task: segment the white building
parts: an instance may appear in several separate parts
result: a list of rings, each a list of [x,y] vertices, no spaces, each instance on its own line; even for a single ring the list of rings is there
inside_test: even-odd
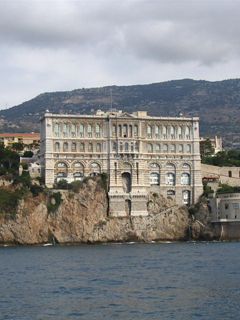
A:
[[[109,196],[110,214],[117,216],[134,215],[147,215],[148,192],[152,191],[159,193],[166,197],[173,197],[178,204],[191,204],[197,201],[202,192],[201,168],[199,146],[199,118],[171,117],[149,117],[146,112],[142,111],[135,112],[131,114],[120,111],[114,111],[104,112],[100,110],[94,115],[67,115],[46,113],[41,120],[41,164],[45,178],[45,182],[48,187],[53,187],[55,183],[61,179],[65,179],[69,182],[81,179],[85,176],[98,174],[104,172],[109,175]]]
[[[211,212],[212,221],[215,222],[227,222],[240,221],[240,193],[224,193],[222,194],[217,194],[216,196],[209,199],[209,203]]]

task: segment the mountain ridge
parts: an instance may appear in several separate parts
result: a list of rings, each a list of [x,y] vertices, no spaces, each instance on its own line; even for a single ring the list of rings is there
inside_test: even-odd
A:
[[[39,131],[39,119],[47,109],[51,112],[72,114],[83,113],[90,114],[94,112],[98,109],[107,110],[111,108],[111,91],[112,93],[112,107],[118,109],[129,112],[140,110],[146,110],[150,115],[157,116],[177,116],[180,112],[187,116],[200,116],[200,122],[201,134],[206,135],[211,135],[215,134],[222,135],[227,141],[231,135],[240,135],[239,123],[240,119],[240,79],[231,79],[219,81],[195,80],[187,78],[147,84],[118,86],[114,85],[100,87],[88,88],[74,89],[70,91],[61,91],[41,93],[34,98],[8,109],[0,110],[0,131],[15,132]]]

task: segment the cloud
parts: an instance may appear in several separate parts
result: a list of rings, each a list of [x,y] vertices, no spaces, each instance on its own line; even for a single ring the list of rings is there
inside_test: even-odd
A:
[[[185,0],[160,1],[148,0],[127,0],[123,1],[105,0],[80,1],[62,0],[11,0],[1,0],[0,5],[0,65],[1,79],[0,106],[15,104],[43,91],[73,89],[78,87],[117,84],[143,83],[187,77],[214,79],[237,77],[240,64],[238,60],[240,52],[239,36],[240,22],[238,16],[240,2],[232,0],[209,1]]]

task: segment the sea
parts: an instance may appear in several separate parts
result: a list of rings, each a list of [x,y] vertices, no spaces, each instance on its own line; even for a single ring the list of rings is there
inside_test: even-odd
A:
[[[163,243],[141,244],[136,243],[68,246],[6,247],[0,247],[0,320],[68,320],[81,319],[88,320],[105,320],[120,319],[124,320],[171,319],[240,319],[240,242],[182,242],[180,243]]]

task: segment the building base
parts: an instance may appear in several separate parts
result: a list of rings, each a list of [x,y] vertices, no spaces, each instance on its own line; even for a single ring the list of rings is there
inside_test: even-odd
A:
[[[113,194],[109,191],[109,201],[110,215],[116,217],[137,216],[147,216],[148,214],[147,207],[148,197],[144,194],[125,193],[117,194]]]

